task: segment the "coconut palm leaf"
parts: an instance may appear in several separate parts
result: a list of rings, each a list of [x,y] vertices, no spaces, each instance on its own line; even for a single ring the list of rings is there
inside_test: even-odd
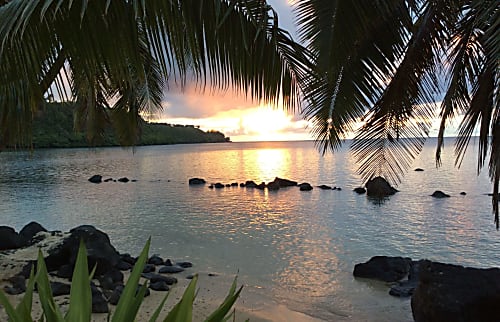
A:
[[[307,58],[302,47],[295,43],[287,32],[279,28],[277,15],[267,3],[259,0],[235,1],[214,0],[206,1],[95,1],[46,0],[42,1],[12,0],[0,5],[0,94],[9,99],[1,102],[2,141],[27,133],[24,137],[29,138],[29,131],[24,131],[44,94],[50,93],[79,102],[81,109],[77,117],[80,126],[86,128],[89,141],[101,138],[103,125],[110,121],[109,111],[115,107],[111,102],[122,101],[115,108],[125,110],[124,104],[138,103],[125,108],[136,116],[125,119],[137,119],[137,114],[148,113],[161,109],[159,90],[168,79],[183,84],[192,78],[200,83],[223,88],[232,87],[245,91],[254,99],[281,103],[290,108],[298,106],[298,79],[307,74]],[[128,142],[139,133],[132,121],[119,128],[132,130],[130,135],[118,135]],[[141,95],[137,101],[131,100],[129,95]],[[15,111],[13,106],[23,106]]]
[[[317,67],[316,73],[308,80],[305,97],[307,103],[303,112],[304,116],[313,122],[313,134],[324,152],[339,147],[343,139],[357,127],[357,122],[381,94],[382,85],[385,80],[384,74],[394,68],[389,62],[398,57],[403,50],[403,40],[407,33],[405,30],[411,20],[407,8],[399,1],[386,1],[382,7],[379,2],[355,3],[348,1],[314,1],[298,1],[296,9],[302,40],[309,44],[308,48],[315,54]],[[384,37],[377,36],[384,33]]]

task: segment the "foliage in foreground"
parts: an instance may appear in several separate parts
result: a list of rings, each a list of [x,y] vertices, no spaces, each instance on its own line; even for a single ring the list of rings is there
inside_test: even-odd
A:
[[[64,315],[56,303],[52,295],[47,269],[41,251],[39,251],[36,276],[32,269],[25,294],[17,307],[13,306],[2,291],[0,291],[0,304],[4,307],[11,322],[31,322],[35,320],[31,317],[33,293],[36,284],[43,312],[41,321],[54,322],[70,321],[75,322],[91,322],[92,300],[90,282],[96,268],[89,275],[86,248],[81,241],[73,275],[68,311]],[[126,284],[115,310],[108,315],[108,321],[116,322],[135,321],[146,292],[146,283],[136,292],[140,277],[147,259],[151,240],[148,240]],[[164,322],[177,322],[192,321],[192,308],[196,293],[197,276],[195,276],[186,289],[181,299],[165,317]],[[236,291],[236,277],[227,296],[221,305],[211,314],[206,318],[205,322],[227,321],[232,315],[230,311],[241,291],[242,286]],[[168,297],[168,292],[149,320],[150,322],[157,321],[163,307]]]

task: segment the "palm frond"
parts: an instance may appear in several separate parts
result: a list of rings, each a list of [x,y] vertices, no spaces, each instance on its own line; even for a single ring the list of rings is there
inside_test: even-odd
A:
[[[313,122],[313,134],[322,151],[333,150],[340,146],[344,138],[355,129],[356,123],[381,94],[386,69],[394,69],[390,62],[403,51],[405,32],[410,18],[406,7],[401,1],[373,2],[359,4],[348,1],[313,1],[300,1],[295,9],[300,18],[298,22],[302,39],[315,56],[316,71],[306,82],[305,97],[307,103],[303,112],[304,117]],[[377,36],[384,33],[384,37]]]
[[[404,56],[400,62],[392,62],[397,68],[393,73],[386,76],[390,81],[383,93],[370,110],[368,119],[356,136],[352,145],[352,149],[358,161],[361,165],[359,170],[365,180],[377,175],[384,175],[393,185],[400,181],[404,172],[408,169],[411,160],[419,153],[428,134],[435,107],[433,103],[438,92],[438,83],[436,75],[439,64],[438,57],[444,45],[436,40],[446,36],[448,20],[447,15],[452,8],[445,2],[431,2],[426,3],[415,22]],[[380,162],[394,162],[389,165],[380,164]],[[385,173],[380,173],[380,169],[384,169]]]

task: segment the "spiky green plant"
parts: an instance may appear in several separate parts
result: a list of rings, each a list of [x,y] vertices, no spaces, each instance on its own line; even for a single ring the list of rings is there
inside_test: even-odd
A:
[[[37,271],[36,276],[32,271],[29,278],[26,291],[20,303],[14,308],[4,293],[0,290],[0,303],[4,308],[11,322],[33,322],[32,313],[32,302],[34,287],[36,283],[43,312],[42,321],[53,322],[89,322],[91,318],[92,298],[90,284],[95,268],[89,275],[86,249],[84,243],[81,241],[72,279],[69,307],[65,315],[64,315],[52,296],[48,274],[43,255],[39,250],[37,265]],[[110,315],[108,320],[115,322],[134,322],[140,307],[143,301],[147,285],[144,283],[139,292],[135,291],[148,256],[150,244],[149,238],[126,284],[116,308]],[[196,285],[198,277],[194,276],[185,291],[181,299],[165,317],[164,322],[177,322],[192,321],[192,307],[196,294]],[[207,322],[226,321],[231,317],[230,311],[241,292],[242,286],[236,291],[236,277],[227,296],[221,305],[205,320]],[[168,297],[168,292],[148,321],[152,322],[157,321],[159,316]]]

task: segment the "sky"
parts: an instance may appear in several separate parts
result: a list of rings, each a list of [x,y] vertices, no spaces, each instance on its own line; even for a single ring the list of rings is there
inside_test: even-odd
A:
[[[311,128],[307,121],[303,120],[300,115],[290,114],[278,107],[263,105],[258,102],[245,99],[244,95],[233,92],[231,90],[223,91],[212,90],[208,88],[203,92],[197,89],[195,84],[188,84],[183,91],[173,85],[166,89],[163,104],[163,111],[159,114],[153,116],[150,121],[174,124],[195,125],[206,131],[211,130],[221,131],[234,142],[247,141],[277,141],[300,140],[313,140],[314,138],[310,133]],[[296,27],[294,23],[291,1],[283,0],[267,0],[279,14],[279,23],[281,27],[289,31],[296,40],[297,38]],[[440,122],[436,120],[432,125],[430,136],[436,136]],[[447,131],[446,136],[453,135],[457,124],[451,124],[452,131]]]
[[[263,105],[258,102],[245,99],[244,95],[229,91],[215,91],[207,88],[204,92],[197,90],[195,84],[188,84],[184,91],[173,86],[166,90],[163,102],[163,112],[153,117],[153,121],[175,124],[187,124],[199,126],[203,130],[217,130],[222,132],[234,142],[243,141],[276,141],[299,140],[311,140],[314,138],[309,133],[308,123],[298,115],[289,114],[280,108],[267,105]],[[293,20],[292,8],[288,1],[284,0],[267,0],[279,14],[279,23],[281,27],[289,31],[296,39],[296,30]]]

